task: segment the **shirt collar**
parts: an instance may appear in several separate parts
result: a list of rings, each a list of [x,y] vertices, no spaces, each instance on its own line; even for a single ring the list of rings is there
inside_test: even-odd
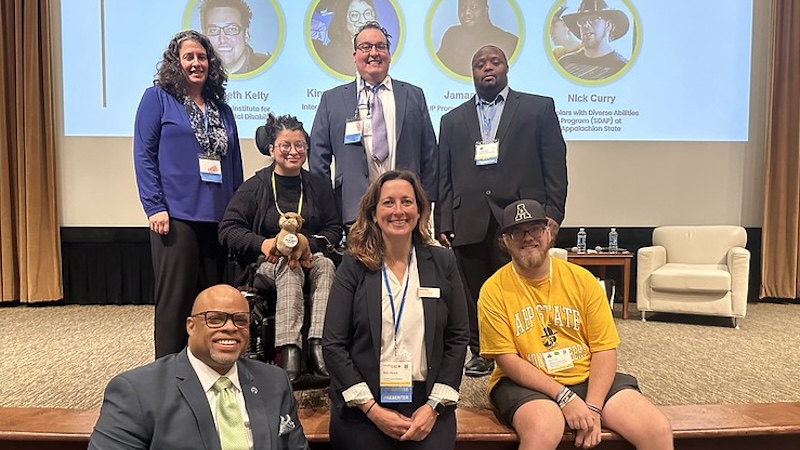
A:
[[[187,354],[190,363],[198,377],[204,392],[208,392],[212,389],[215,382],[222,376],[229,378],[235,390],[241,392],[241,387],[238,376],[238,364],[234,364],[226,374],[220,374],[215,370],[207,365],[193,354],[190,349],[187,348]]]
[[[486,102],[480,98],[480,96],[476,94],[474,97],[476,106],[477,106],[483,103],[488,105],[494,103],[496,104],[506,100],[508,96],[509,88],[507,84],[497,95],[492,102]]]
[[[392,90],[392,81],[391,77],[387,74],[386,78],[378,85],[384,85],[384,88],[391,92]],[[357,72],[356,77],[356,85],[359,90],[367,87],[368,86],[362,77]]]

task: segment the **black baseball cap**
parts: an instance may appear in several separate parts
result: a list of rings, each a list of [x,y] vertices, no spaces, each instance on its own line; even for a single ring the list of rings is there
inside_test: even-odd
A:
[[[534,222],[547,223],[548,219],[541,204],[535,200],[523,199],[514,202],[505,207],[503,214],[503,221],[501,227],[501,232],[505,233],[510,228],[517,225]]]

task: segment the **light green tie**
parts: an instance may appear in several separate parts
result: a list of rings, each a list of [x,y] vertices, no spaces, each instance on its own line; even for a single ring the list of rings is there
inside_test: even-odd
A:
[[[232,388],[232,383],[230,379],[226,377],[220,377],[212,387],[218,393],[216,405],[216,421],[222,450],[248,450],[249,446],[244,422],[236,396],[236,394]]]

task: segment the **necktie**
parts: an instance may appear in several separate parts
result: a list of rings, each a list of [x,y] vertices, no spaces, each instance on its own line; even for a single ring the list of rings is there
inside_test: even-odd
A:
[[[373,90],[372,120],[372,153],[373,159],[380,163],[386,160],[389,155],[389,150],[386,125],[383,112],[382,103],[378,94],[380,85],[377,85]]]
[[[232,383],[228,377],[220,377],[212,387],[217,392],[216,413],[216,421],[222,450],[248,450],[249,446],[244,422],[234,390],[232,388]]]

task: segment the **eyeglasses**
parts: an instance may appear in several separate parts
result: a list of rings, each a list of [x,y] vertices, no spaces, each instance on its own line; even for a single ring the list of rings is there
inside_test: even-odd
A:
[[[506,235],[510,236],[512,240],[520,241],[525,239],[525,235],[530,235],[534,239],[538,239],[544,232],[548,227],[544,225],[540,225],[526,229],[518,229],[505,233]]]
[[[242,27],[238,24],[230,24],[222,27],[216,26],[210,26],[205,30],[205,34],[209,36],[218,36],[221,32],[228,36],[233,36],[238,35],[242,32]]]
[[[308,144],[304,141],[299,141],[292,143],[285,141],[275,145],[283,154],[289,154],[293,147],[297,153],[302,154],[306,152],[308,148]]]
[[[389,46],[385,43],[379,43],[373,44],[367,43],[357,44],[356,48],[360,51],[364,53],[370,53],[373,47],[379,52],[384,52],[388,51]]]
[[[354,24],[358,24],[358,23],[362,22],[362,17],[364,22],[369,22],[375,20],[375,14],[372,9],[368,9],[362,12],[355,10],[349,12],[348,17],[349,21]]]
[[[244,328],[249,326],[251,322],[251,312],[242,312],[228,313],[221,311],[205,311],[193,315],[190,317],[202,316],[204,317],[205,323],[208,327],[214,329],[223,327],[227,323],[229,318],[237,328]]]
[[[588,25],[593,25],[596,21],[600,20],[604,20],[602,16],[596,15],[588,15],[582,17],[577,20],[577,24],[580,28],[581,27]]]

